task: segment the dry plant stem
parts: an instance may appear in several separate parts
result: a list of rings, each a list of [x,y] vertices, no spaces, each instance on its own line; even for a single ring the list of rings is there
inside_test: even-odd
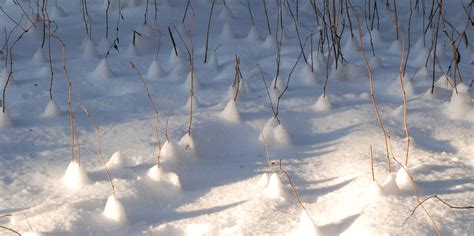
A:
[[[60,38],[53,34],[50,35],[57,40],[58,40],[61,46],[61,59],[65,82],[66,82],[68,94],[67,99],[67,110],[70,123],[71,127],[71,139],[72,137],[71,146],[71,155],[72,161],[76,160],[75,159],[75,134],[77,133],[76,128],[75,121],[72,110],[72,85],[69,76],[66,63],[65,60],[65,44]]]
[[[192,11],[192,18],[189,23],[189,29],[188,31],[190,43],[190,52],[188,49],[189,57],[189,63],[191,76],[189,93],[190,91],[190,112],[188,128],[188,135],[191,136],[192,125],[193,117],[193,107],[194,87],[194,68],[193,64],[194,60],[193,58],[194,54],[193,40],[192,35],[192,27],[194,22],[196,18],[196,14],[194,9],[192,5],[190,5],[190,7]]]
[[[296,32],[300,48],[301,51],[305,62],[307,64],[308,62],[306,56],[304,52],[304,50],[300,35],[298,25],[298,21],[295,17],[292,10],[291,9],[291,5],[290,7],[289,1],[287,1],[287,5],[291,16],[294,22]]]
[[[3,229],[4,229],[11,232],[12,233],[17,234],[15,235],[21,236],[22,234],[15,230],[4,226],[0,225],[0,228]]]
[[[109,182],[110,182],[112,190],[112,194],[115,195],[115,187],[112,180],[110,173],[107,167],[105,162],[105,158],[103,154],[100,136],[100,132],[99,127],[94,119],[87,110],[81,103],[79,95],[77,97],[78,104],[81,108],[91,123],[95,128],[96,132],[96,139],[97,149],[99,156],[100,159],[102,163],[107,176]]]
[[[212,16],[215,3],[216,0],[212,0],[210,13],[209,16],[207,30],[206,38],[205,49],[205,54],[204,63],[207,63],[208,46],[209,38],[210,28]]]
[[[240,67],[240,59],[236,54],[235,58],[236,62],[235,69],[235,74],[234,85],[232,86],[236,86],[236,89],[235,94],[233,99],[235,103],[237,100],[240,88],[240,79],[241,81],[240,74],[241,76]]]
[[[421,199],[419,193],[418,193],[416,184],[412,174],[410,172],[406,166],[405,166],[401,163],[394,157],[393,156],[393,160],[399,164],[402,169],[406,172],[410,179],[410,181],[412,185],[413,192],[415,193],[417,202],[419,204],[421,203]],[[423,210],[430,220],[437,233],[438,236],[442,235],[441,234],[438,226],[436,222],[432,216],[423,205],[420,205]],[[405,222],[401,225],[403,226]]]
[[[375,181],[376,181],[374,171],[374,162],[373,158],[372,145],[369,145],[369,147],[370,153],[369,151],[371,162],[371,166],[372,180]]]
[[[20,21],[17,21],[14,19],[6,12],[5,11],[3,8],[3,7],[0,6],[0,12],[1,10],[3,14],[4,13],[7,17],[8,18],[17,26],[21,27],[24,32],[26,29],[22,27],[20,23],[22,19],[21,17]]]
[[[111,2],[111,0],[107,0],[106,13],[105,11],[106,15],[105,13],[106,19],[106,25],[105,38],[108,38],[109,24],[109,10]]]
[[[474,205],[458,206],[453,205],[447,202],[438,196],[437,195],[433,195],[426,198],[422,201],[416,205],[416,206],[412,211],[410,215],[404,220],[403,225],[408,221],[411,216],[413,216],[418,207],[419,207],[427,201],[431,199],[436,199],[445,205],[452,209],[459,209],[457,210],[464,209],[474,209]]]
[[[401,60],[399,70],[400,87],[401,87],[403,99],[403,120],[406,137],[406,148],[405,165],[408,166],[409,150],[410,145],[411,141],[409,129],[407,123],[407,103],[406,92],[404,86],[403,71],[404,57],[404,33],[405,32],[401,31],[401,39],[402,45]]]
[[[299,55],[289,74],[287,80],[285,88],[283,90],[279,96],[277,100],[276,110],[275,114],[276,118],[279,114],[279,107],[281,99],[287,90],[288,90],[292,74],[298,63],[300,59],[303,54],[303,50],[301,50]]]
[[[271,34],[272,36],[271,29],[269,21],[267,8],[266,1],[267,0],[261,0],[263,1],[265,16],[266,21],[267,25],[267,29],[270,36]]]
[[[368,62],[363,45],[361,25],[359,17],[351,3],[350,0],[348,0],[351,8],[356,18],[358,24],[359,38],[359,46],[361,50],[360,51],[364,60],[364,62],[367,68],[369,80],[370,82],[370,91],[371,101],[373,105],[376,117],[379,127],[382,132],[384,136],[385,145],[386,153],[388,164],[388,170],[390,174],[392,171],[390,158],[389,153],[389,146],[388,148],[389,143],[388,140],[390,136],[389,135],[385,129],[383,125],[375,98],[374,91],[374,83],[372,75],[372,71],[369,63]]]
[[[48,56],[50,68],[51,78],[50,76],[49,92],[50,100],[53,100],[52,90],[53,88],[54,74],[54,70],[52,61],[51,42],[51,33],[52,35],[51,27],[51,23],[49,15],[47,11],[46,12],[46,19],[48,23]]]
[[[173,45],[174,51],[176,56],[178,56],[177,48],[176,43],[175,41],[171,30],[169,26],[168,28],[169,35],[170,37]]]
[[[190,6],[191,0],[188,0],[185,8],[185,11],[182,18],[182,23],[186,22],[185,21],[185,20],[189,6]]]
[[[259,65],[260,64],[257,64],[257,68],[258,68],[261,75],[262,80],[263,80],[267,95],[267,96],[269,100],[272,112],[278,123],[279,125],[280,123],[280,121],[276,113],[271,97],[266,81],[264,76],[264,72],[263,71]]]
[[[1,104],[2,106],[2,112],[5,112],[6,106],[6,94],[8,85],[11,80],[13,76],[13,50],[16,45],[22,38],[31,28],[33,26],[30,26],[20,34],[18,38],[14,41],[12,45],[8,51],[9,59],[9,71],[7,79],[3,86],[2,99],[3,104]]]
[[[157,140],[157,157],[156,155],[157,161],[157,166],[160,167],[160,159],[161,145],[159,131],[159,114],[156,106],[152,99],[148,89],[148,87],[140,72],[136,66],[133,62],[130,62],[130,67],[136,71],[138,76],[138,78],[142,84],[144,88],[144,92],[146,93],[147,97],[148,100],[152,108],[155,118],[154,126],[155,128],[155,132]]]
[[[250,16],[252,23],[253,26],[255,26],[255,24],[253,16],[251,9],[249,0],[245,1],[247,2],[247,5]]]
[[[408,24],[408,36],[407,38],[408,42],[407,53],[404,65],[403,72],[403,74],[404,76],[406,72],[406,68],[409,58],[411,46],[411,22],[413,10],[412,7],[412,0],[410,0],[409,3],[410,10]]]
[[[288,172],[284,169],[282,167],[282,159],[280,159],[279,166],[280,170],[282,171],[289,181],[290,187],[294,196],[298,202],[300,206],[307,214],[307,215],[313,224],[314,226],[315,224],[313,220],[310,216],[309,212],[302,202],[300,197],[293,182],[291,177]]]

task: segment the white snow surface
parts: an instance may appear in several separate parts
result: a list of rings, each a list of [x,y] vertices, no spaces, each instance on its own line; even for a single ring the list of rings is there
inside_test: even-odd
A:
[[[306,62],[302,55],[287,85],[288,76],[300,53],[300,45],[289,9],[296,15],[295,0],[282,9],[284,34],[281,49],[280,72],[276,90],[272,81],[276,75],[277,26],[278,1],[267,1],[272,36],[268,31],[262,1],[249,1],[255,24],[251,20],[246,0],[216,1],[209,34],[208,64],[204,64],[205,46],[211,0],[194,0],[181,24],[187,1],[157,0],[158,11],[155,22],[154,1],[149,1],[147,24],[143,24],[146,0],[121,0],[122,16],[117,33],[118,1],[110,1],[108,38],[105,38],[107,0],[87,0],[91,37],[86,34],[80,1],[48,1],[47,8],[54,22],[55,35],[65,43],[65,62],[72,89],[70,100],[76,130],[72,128],[68,108],[68,91],[61,58],[61,44],[52,36],[50,50],[47,35],[42,49],[43,21],[29,30],[13,47],[13,78],[7,87],[4,103],[7,113],[0,112],[0,225],[25,233],[43,235],[437,235],[432,223],[421,207],[404,223],[420,200],[435,195],[456,206],[474,205],[474,87],[468,87],[472,76],[472,51],[459,39],[461,83],[448,68],[452,60],[450,43],[440,30],[436,60],[434,78],[438,79],[432,94],[433,57],[430,53],[432,30],[428,30],[424,46],[421,10],[414,10],[411,28],[411,51],[406,69],[407,86],[407,126],[410,131],[409,159],[406,163],[406,141],[399,76],[402,43],[397,39],[392,17],[383,4],[378,5],[380,22],[375,21],[372,35],[375,57],[372,51],[366,25],[362,20],[363,46],[373,68],[374,95],[385,130],[389,133],[389,167],[383,132],[379,128],[371,98],[368,75],[360,49],[355,17],[351,14],[355,39],[351,39],[347,18],[341,42],[345,62],[338,62],[338,71],[325,43],[323,52],[318,51],[319,34],[313,9],[308,1],[299,1],[298,19],[301,44],[313,32],[313,49],[309,37],[304,45]],[[422,203],[436,223],[442,235],[471,235],[474,230],[474,211],[449,208],[434,198]],[[27,1],[19,1],[27,12],[35,11],[28,17],[22,16],[22,9],[12,1],[0,1],[0,5],[9,17],[0,12],[0,28],[13,33],[7,45],[11,45],[36,17],[36,6],[29,7]],[[444,16],[462,33],[467,17],[459,1],[443,1]],[[115,189],[113,196],[102,161],[98,158],[96,132],[77,102],[77,95],[99,126],[100,141]],[[130,68],[130,62],[134,63],[142,75],[158,110],[161,162],[158,169],[155,118],[135,69]],[[240,58],[243,82],[237,103],[229,102],[229,88],[234,81],[236,56]],[[193,55],[193,70],[195,74],[192,125],[189,131],[189,81],[185,82],[190,72],[189,55]],[[408,29],[409,1],[397,1],[401,29]],[[0,60],[1,84],[6,82],[10,67],[4,52]],[[54,73],[52,84],[53,105],[49,92],[51,77],[49,59],[50,51]],[[404,165],[413,177],[419,197],[413,192],[410,178],[400,165]],[[369,145],[373,148],[375,182],[371,173]],[[365,1],[352,0],[363,18]],[[270,103],[257,63],[261,68],[272,99]],[[320,97],[328,75],[326,92],[331,99]],[[168,27],[173,34],[178,54],[174,50]],[[472,43],[472,26],[465,31]],[[10,18],[22,22],[18,28]],[[0,228],[0,236],[11,233]],[[73,140],[75,161],[71,162]],[[171,143],[165,143],[165,129]],[[322,1],[316,1],[319,9],[323,9]],[[133,46],[134,29],[138,33]],[[316,59],[311,73],[311,59]],[[427,13],[431,3],[425,1]],[[405,31],[405,48],[409,45]],[[0,45],[6,44],[2,35]],[[284,172],[291,176],[291,184]]]

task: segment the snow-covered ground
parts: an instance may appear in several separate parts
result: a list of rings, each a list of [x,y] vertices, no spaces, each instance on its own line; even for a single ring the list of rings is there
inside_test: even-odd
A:
[[[121,0],[122,14],[117,32],[118,0],[110,4],[108,40],[105,36],[107,0],[88,0],[87,4],[91,25],[91,41],[86,34],[80,1],[48,1],[48,11],[55,35],[65,43],[65,60],[72,90],[71,101],[80,151],[76,144],[72,163],[71,126],[67,110],[68,94],[61,58],[61,44],[52,36],[50,50],[47,30],[43,49],[43,22],[39,21],[13,47],[13,77],[6,90],[6,112],[0,112],[0,225],[24,233],[51,235],[431,235],[437,233],[433,221],[442,235],[471,235],[474,231],[474,210],[452,209],[435,199],[428,200],[405,222],[420,201],[435,194],[453,206],[473,206],[474,200],[474,89],[468,86],[473,78],[473,49],[459,39],[460,67],[463,83],[457,82],[457,93],[452,87],[453,79],[443,76],[451,62],[453,51],[443,30],[453,33],[449,25],[441,26],[439,32],[434,94],[431,94],[432,56],[424,69],[431,44],[431,29],[427,34],[425,47],[423,43],[423,22],[421,7],[414,11],[411,27],[411,50],[404,79],[407,98],[407,122],[411,138],[407,168],[415,181],[418,198],[408,175],[396,160],[405,163],[406,142],[402,92],[400,88],[399,69],[402,50],[392,22],[393,11],[388,12],[383,2],[378,1],[380,26],[371,33],[376,57],[373,57],[364,17],[365,0],[351,1],[361,18],[364,47],[373,71],[375,97],[383,125],[389,136],[390,174],[387,162],[384,134],[379,127],[371,99],[369,77],[358,44],[357,20],[349,10],[355,37],[352,41],[346,16],[341,42],[345,62],[336,71],[333,61],[317,51],[319,36],[311,1],[299,1],[298,27],[305,54],[301,56],[279,105],[278,122],[274,117],[258,65],[262,69],[274,107],[301,52],[292,13],[296,14],[296,0],[287,1],[281,11],[283,27],[279,88],[275,91],[272,81],[276,74],[278,1],[266,1],[272,34],[268,34],[263,1],[248,0],[255,24],[253,27],[246,0],[216,1],[210,27],[208,61],[204,64],[207,27],[212,0],[193,0],[182,23],[187,1],[159,0],[156,22],[154,1],[149,1],[147,24],[144,24],[145,0]],[[20,20],[8,41],[9,48],[37,15],[25,17],[15,0],[1,1],[0,26],[7,36],[0,36],[3,46],[9,33]],[[472,42],[472,25],[465,26],[473,5],[468,2],[444,1],[444,16]],[[191,136],[188,137],[190,68],[186,46],[191,50],[189,30],[192,34],[194,70],[194,92]],[[398,1],[398,16],[405,38],[405,53],[408,46],[409,1]],[[158,169],[156,158],[158,142],[155,130],[155,115],[137,71],[142,75],[158,113],[161,163]],[[96,130],[81,105],[97,123],[102,152],[114,187],[110,184],[97,147]],[[240,58],[241,79],[238,98],[234,102],[236,57]],[[10,65],[5,63],[6,46],[0,64],[2,85],[7,81]],[[26,12],[36,11],[36,1],[21,0],[21,5]],[[54,72],[52,103],[49,96],[50,77],[49,50]],[[326,68],[330,69],[326,96],[322,95],[326,76]],[[178,47],[176,56],[170,36],[169,29]],[[0,235],[15,234],[0,227]],[[431,1],[424,1],[428,18]],[[374,182],[371,170],[371,147],[374,166]],[[111,46],[118,33],[117,51]],[[305,41],[312,32],[314,37]]]

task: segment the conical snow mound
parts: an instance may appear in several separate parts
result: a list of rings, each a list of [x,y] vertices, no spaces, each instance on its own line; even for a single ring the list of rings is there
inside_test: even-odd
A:
[[[316,226],[312,220],[308,215],[306,211],[303,211],[300,217],[300,218],[297,230],[292,234],[295,236],[301,235],[310,236],[315,236],[320,235],[318,228]]]
[[[259,185],[259,186],[263,187],[263,188],[267,186],[269,181],[269,177],[267,173],[263,173],[265,174],[262,174],[260,178],[258,183]]]
[[[189,89],[190,83],[191,85],[191,79],[193,83],[193,87],[194,91],[198,90],[200,86],[198,79],[198,78],[194,72],[193,73],[189,72],[185,81],[184,86],[184,87],[186,90]]]
[[[287,145],[291,145],[292,143],[290,136],[285,128],[282,124],[279,124],[273,131],[273,137],[276,143]]]
[[[383,192],[384,192],[388,194],[394,194],[400,191],[399,190],[397,183],[396,185],[395,177],[396,178],[394,174],[390,172],[384,181],[384,182],[382,185]]]
[[[457,94],[456,92],[454,89],[449,103],[448,104],[447,110],[450,117],[454,119],[469,119],[474,120],[472,116],[473,112],[473,104],[471,96],[466,92],[460,92],[460,90],[458,90]]]
[[[191,108],[191,103],[194,110],[195,109],[200,107],[200,105],[199,100],[193,95],[192,97],[188,98],[187,102],[185,106],[185,109],[188,110]]]
[[[300,73],[300,75],[303,84],[309,86],[317,84],[317,82],[316,73],[313,71],[311,71],[311,65],[309,64],[304,64],[302,69]]]
[[[6,109],[3,113],[0,108],[0,128],[10,128],[14,126],[13,122],[10,115]]]
[[[123,204],[113,195],[111,195],[107,200],[103,213],[104,216],[109,219],[119,224],[126,224],[127,222],[127,218],[125,210]]]
[[[377,181],[373,181],[369,187],[368,191],[364,194],[362,201],[362,202],[364,206],[375,202],[379,197],[383,195],[383,191],[381,186],[380,185]]]
[[[405,169],[406,167],[404,168],[400,168],[396,175],[395,181],[399,189],[405,191],[409,190],[413,187],[412,186],[411,180],[409,175]]]
[[[35,53],[33,56],[33,57],[32,61],[36,63],[43,64],[41,63],[46,63],[48,59],[47,58],[42,48],[39,48]]]
[[[59,18],[65,17],[66,15],[65,10],[58,6],[54,6],[51,13],[51,19],[55,20]]]
[[[424,80],[428,80],[429,78],[430,73],[427,68],[428,67],[423,66],[422,67],[421,66],[415,74],[414,77],[415,79]]]
[[[87,39],[85,42],[84,46],[83,57],[87,59],[97,58],[97,51],[95,46],[92,41],[93,40]]]
[[[175,146],[174,143],[168,140],[164,143],[164,144],[161,149],[161,158],[162,156],[163,160],[170,161],[176,161],[179,159],[177,151]]]
[[[221,34],[221,39],[226,40],[230,40],[235,38],[232,28],[229,22],[226,22],[223,27]]]
[[[59,107],[58,106],[54,101],[55,100],[50,100],[47,105],[44,111],[43,112],[42,116],[45,117],[57,117],[62,115],[63,114]]]
[[[111,77],[112,75],[112,71],[110,68],[109,64],[105,58],[100,61],[100,62],[93,73],[97,78],[102,79],[107,79]]]
[[[120,152],[118,151],[114,153],[106,164],[107,167],[110,168],[122,168],[124,165],[124,161]]]
[[[276,40],[275,39],[272,35],[268,35],[265,40],[263,44],[263,47],[271,49],[274,48],[276,48],[277,44]]]
[[[78,190],[82,186],[88,183],[89,179],[85,170],[81,167],[79,163],[75,161],[71,161],[73,162],[70,162],[63,177],[63,182],[65,186],[69,189],[74,190]]]
[[[160,79],[164,74],[164,70],[160,63],[155,59],[150,65],[147,74],[148,78],[153,79]]]
[[[330,101],[328,95],[324,96],[326,95],[322,94],[315,103],[314,108],[317,111],[330,111],[332,106]]]
[[[261,39],[258,31],[256,27],[254,26],[252,26],[249,31],[247,36],[247,40],[256,41],[260,41]]]
[[[182,187],[181,186],[178,175],[176,173],[172,172],[165,172],[160,168],[156,165],[155,165],[151,168],[150,168],[147,174],[150,179],[157,182],[162,182],[170,185],[175,187],[176,188],[180,189]]]
[[[370,59],[369,64],[372,70],[373,69],[379,69],[383,68],[383,65],[379,57],[375,56]]]
[[[270,177],[268,183],[266,187],[263,191],[263,195],[271,199],[277,199],[281,200],[285,199],[285,193],[282,182],[281,181],[279,177],[276,173],[273,173]]]
[[[194,140],[193,139],[191,135],[188,134],[190,133],[186,133],[181,139],[179,142],[179,145],[183,147],[185,150],[189,150],[194,152],[195,148]]]
[[[230,100],[227,104],[224,109],[220,114],[220,117],[224,120],[228,121],[232,123],[236,123],[240,122],[240,115],[235,101],[234,100]]]

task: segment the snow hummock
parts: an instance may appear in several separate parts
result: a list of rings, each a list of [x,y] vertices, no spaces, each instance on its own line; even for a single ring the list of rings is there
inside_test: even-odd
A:
[[[1,107],[0,109],[0,128],[10,128],[14,126],[12,119],[7,109],[6,108],[4,112],[1,111]]]
[[[89,59],[96,58],[98,56],[96,48],[92,40],[88,39],[87,38],[84,44],[84,48],[83,55],[84,58]]]
[[[396,54],[400,54],[402,50],[401,46],[401,42],[398,40],[394,40],[396,41],[393,41],[388,50],[390,52]]]
[[[47,58],[43,50],[44,49],[40,47],[40,49],[39,47],[35,53],[34,53],[32,61],[36,63],[41,64],[46,63],[48,59]]]
[[[279,124],[274,128],[273,133],[273,139],[274,139],[276,143],[287,145],[291,145],[292,143],[292,141],[288,132],[285,127],[281,124]]]
[[[282,183],[279,176],[275,173],[272,173],[266,186],[262,193],[265,197],[272,199],[284,200],[285,198],[285,191]]]
[[[292,144],[292,140],[288,132],[284,126],[282,125],[284,124],[278,124],[276,118],[272,117],[267,122],[263,128],[259,136],[259,140],[262,142],[266,142],[268,145],[277,144],[290,145]]]
[[[294,233],[291,235],[298,236],[302,235],[309,236],[315,236],[320,235],[319,229],[317,227],[314,223],[312,219],[309,217],[307,212],[303,210],[300,216],[298,227]]]
[[[55,102],[55,101],[51,99],[48,103],[42,114],[43,117],[57,117],[62,115],[63,113]]]
[[[118,151],[114,153],[113,154],[109,160],[106,164],[107,168],[122,168],[124,165],[124,161],[123,159],[120,151]]]
[[[232,123],[236,123],[240,122],[241,119],[240,116],[237,106],[236,102],[234,100],[230,100],[227,104],[224,109],[220,114],[220,116],[222,119]]]
[[[71,190],[77,190],[81,188],[81,187],[89,182],[89,179],[86,172],[79,163],[75,161],[71,161],[68,165],[63,177],[63,182],[66,187],[67,188]]]
[[[362,200],[362,203],[365,205],[371,204],[377,201],[377,199],[383,196],[383,192],[382,187],[377,181],[372,181],[368,189],[365,193]]]
[[[189,150],[195,153],[195,143],[193,137],[187,132],[181,139],[178,144],[186,150]]]
[[[184,87],[186,90],[189,89],[191,84],[191,79],[193,83],[193,87],[194,91],[199,90],[200,86],[200,84],[197,76],[195,72],[191,73],[191,70],[188,74],[184,83]]]
[[[229,22],[225,22],[225,23],[221,32],[221,39],[226,40],[231,40],[235,38],[235,36],[231,26]]]
[[[164,70],[161,64],[155,59],[150,65],[148,69],[147,76],[148,78],[153,79],[161,79],[164,74]]]
[[[269,179],[269,177],[267,173],[263,173],[260,178],[258,183],[260,187],[264,188],[268,185]]]
[[[300,73],[300,76],[302,80],[303,84],[309,86],[317,84],[317,80],[316,73],[313,71],[311,71],[311,65],[309,64],[304,64],[302,69]]]
[[[147,174],[150,179],[157,182],[161,182],[167,184],[176,188],[180,190],[181,186],[179,178],[177,174],[173,172],[166,172],[162,170],[163,169],[157,166],[159,165],[154,165],[153,167],[148,170]]]
[[[402,167],[397,171],[395,181],[397,185],[400,190],[405,191],[409,190],[412,188],[412,184],[411,179],[409,175],[405,169],[406,167]]]
[[[285,87],[285,83],[283,81],[281,76],[279,75],[275,77],[274,78],[271,83],[271,85],[269,89],[272,89],[272,91],[275,87],[276,84],[276,89],[280,90],[280,91],[284,89]]]
[[[371,57],[369,61],[369,66],[370,64],[371,69],[379,69],[383,68],[383,65],[379,57],[378,56],[374,56],[372,57]]]
[[[320,111],[325,112],[331,110],[331,108],[332,106],[328,95],[323,93],[323,94],[320,95],[317,100],[313,107],[316,111]]]
[[[185,109],[188,110],[191,108],[191,103],[192,101],[192,106],[194,111],[195,109],[200,107],[201,106],[199,101],[196,96],[192,95],[194,96],[189,97],[185,105]]]
[[[464,119],[473,120],[474,122],[473,111],[474,107],[472,99],[468,92],[461,92],[459,89],[457,93],[454,89],[450,100],[447,107],[448,114],[451,118],[456,119]]]
[[[168,140],[166,140],[161,149],[160,152],[161,157],[168,162],[175,162],[179,160],[178,152],[177,151],[175,145],[172,141]]]
[[[276,40],[273,36],[269,34],[266,38],[264,42],[263,43],[263,47],[271,49],[276,48],[277,44]]]
[[[384,192],[388,194],[395,194],[399,192],[399,189],[395,179],[396,179],[396,177],[393,173],[389,173],[384,181],[382,185],[383,192]]]
[[[102,59],[96,68],[93,73],[94,76],[100,79],[107,79],[111,77],[113,72],[112,71],[110,68],[108,61],[104,58],[105,59]]]
[[[428,80],[430,75],[430,73],[427,68],[428,67],[423,66],[421,67],[417,70],[417,71],[414,76],[414,79],[423,80]]]
[[[120,200],[113,195],[110,195],[107,200],[103,213],[103,217],[104,216],[114,222],[122,225],[127,223],[127,217],[124,206],[123,205]]]
[[[251,27],[247,35],[247,40],[255,41],[259,41],[261,40],[260,35],[256,27],[255,26],[251,26]]]

